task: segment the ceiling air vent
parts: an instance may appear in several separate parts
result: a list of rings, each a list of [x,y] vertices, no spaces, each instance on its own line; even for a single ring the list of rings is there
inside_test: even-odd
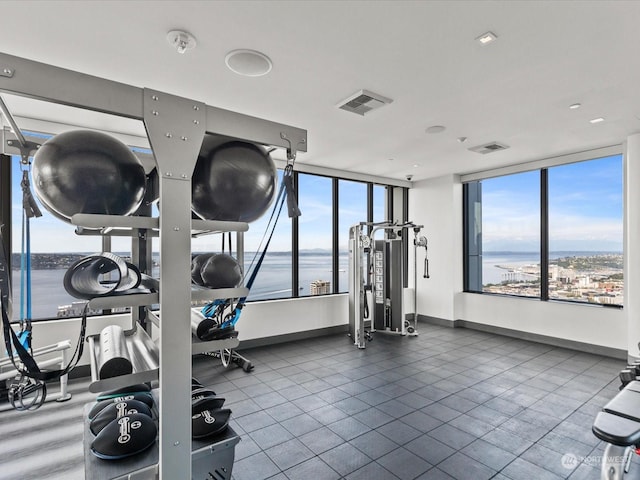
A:
[[[482,154],[486,154],[502,150],[509,148],[510,147],[506,145],[495,141],[486,144],[470,148],[468,150],[478,153]]]
[[[390,103],[394,100],[390,99],[367,90],[360,90],[346,99],[340,102],[337,106],[339,108],[349,112],[355,113],[363,116],[369,112],[382,106]]]

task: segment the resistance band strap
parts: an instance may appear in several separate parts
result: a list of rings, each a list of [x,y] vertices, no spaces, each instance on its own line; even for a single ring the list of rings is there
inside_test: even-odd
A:
[[[6,260],[7,256],[5,253],[5,248],[2,236],[2,229],[5,225],[0,225],[0,301],[5,307],[10,317],[12,314],[12,301],[11,278],[11,274],[8,263]]]
[[[26,320],[26,327],[22,326],[21,334],[26,332],[27,342],[30,343],[31,321],[32,314],[31,305],[31,261],[30,238],[30,219],[36,217],[41,217],[42,214],[33,196],[30,186],[28,169],[24,169],[21,184],[23,195],[23,219],[21,263],[21,313],[20,317],[21,323]]]
[[[265,245],[255,266],[247,282],[246,286],[250,291],[257,276],[257,274],[265,257],[269,245],[274,233],[284,202],[286,196],[285,183],[283,182],[279,191],[275,205],[269,222],[274,219],[271,231]],[[239,300],[238,305],[243,305],[248,297],[244,297]]]
[[[75,367],[83,353],[84,342],[86,330],[86,320],[88,308],[88,304],[84,307],[81,326],[81,331],[75,351],[68,365],[61,370],[45,371],[40,370],[35,360],[24,347],[11,327],[10,322],[4,304],[2,304],[2,320],[6,351],[15,369],[22,375],[38,380],[44,381],[55,380],[66,374]],[[12,342],[18,356],[26,369],[20,368],[15,361],[12,346]]]
[[[262,244],[270,226],[271,230],[265,244],[246,284],[247,289],[250,291],[260,269],[272,238],[286,198],[290,217],[296,217],[301,215],[295,197],[292,176],[292,166],[288,165],[285,169],[283,179],[271,215],[267,224],[267,228],[263,237],[260,243]],[[244,305],[247,298],[246,296],[239,299],[238,302],[232,312],[235,324]],[[219,306],[215,302],[204,307],[202,313],[208,317],[212,316],[212,306]],[[252,261],[252,266],[255,261],[255,255]]]
[[[250,291],[263,261],[274,233],[280,213],[284,204],[284,184],[282,184],[278,194],[277,199],[268,224],[273,220],[275,214],[275,220],[272,225],[270,234],[254,268],[246,284],[247,289]],[[237,322],[241,311],[246,301],[246,296],[239,299],[237,303],[229,315],[232,319],[228,325],[231,327]],[[218,305],[217,301],[209,304],[202,308],[202,312],[205,316],[210,318],[220,312],[220,306],[224,309],[227,304],[223,303]],[[226,320],[222,325],[226,327]]]
[[[21,182],[21,186],[23,193],[23,208],[27,218],[39,217],[43,216],[34,198],[30,188],[30,184],[28,174],[28,170],[23,170],[23,177]]]

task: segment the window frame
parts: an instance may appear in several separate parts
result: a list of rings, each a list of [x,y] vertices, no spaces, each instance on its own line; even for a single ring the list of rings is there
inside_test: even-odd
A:
[[[340,180],[344,180],[364,184],[367,192],[366,204],[363,209],[367,214],[366,221],[373,222],[373,198],[374,186],[380,186],[384,188],[384,202],[387,206],[391,200],[390,193],[394,187],[392,184],[383,183],[369,179],[363,179],[333,176],[334,175],[302,170],[294,170],[294,184],[298,193],[299,178],[300,174],[318,176],[331,179],[332,218],[331,223],[332,237],[332,256],[333,278],[331,295],[340,293],[339,288],[339,220],[340,213],[338,189]],[[12,177],[15,173],[11,167],[13,159],[13,155],[3,155],[3,159],[0,163],[0,191],[2,192],[0,218],[0,222],[4,224],[2,239],[7,256],[7,260],[11,262],[11,238],[12,232],[11,219]],[[292,298],[304,298],[312,295],[300,295],[295,287],[299,282],[299,223],[297,219],[293,219],[291,231],[291,253],[292,257],[291,276],[292,293],[290,297],[276,298],[263,298],[255,300],[247,300],[251,302],[261,302],[273,300],[284,300]],[[147,263],[152,261],[153,248],[151,234],[143,241],[147,241],[146,250],[141,245],[139,254],[149,258]],[[56,317],[41,317],[31,319],[34,322],[60,320]],[[391,209],[386,208],[385,216],[389,217]],[[408,216],[406,211],[403,216]]]
[[[595,150],[546,159],[534,162],[465,175],[461,176],[463,201],[462,202],[463,212],[463,292],[514,298],[565,303],[575,305],[597,306],[621,309],[625,304],[590,303],[549,297],[549,247],[550,243],[549,218],[549,169],[582,162],[595,161],[615,156],[621,156],[623,178],[621,195],[624,195],[625,186],[624,175],[626,159],[621,145],[617,145]],[[540,176],[539,198],[540,224],[540,295],[535,297],[504,293],[484,292],[482,282],[482,225],[480,225],[480,239],[472,239],[472,231],[476,231],[475,202],[482,208],[482,180],[521,173],[539,170]],[[623,241],[623,260],[625,254]]]

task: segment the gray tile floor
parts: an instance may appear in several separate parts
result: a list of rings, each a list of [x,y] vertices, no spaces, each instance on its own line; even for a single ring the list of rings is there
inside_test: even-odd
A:
[[[617,372],[625,366],[624,361],[477,331],[422,325],[419,337],[402,337],[377,333],[364,351],[356,349],[344,334],[245,351],[256,367],[250,375],[237,368],[225,371],[206,357],[194,358],[194,376],[225,398],[233,413],[232,427],[241,435],[233,471],[235,480],[432,479],[597,479],[604,446],[590,431],[594,416],[618,390]],[[639,464],[632,472],[640,474]]]
[[[233,410],[232,427],[241,435],[233,470],[234,480],[321,480],[434,479],[495,480],[597,479],[604,446],[590,431],[594,416],[618,391],[617,372],[626,365],[623,361],[466,329],[454,329],[423,324],[418,338],[376,334],[365,350],[358,350],[344,334],[243,351],[256,367],[250,375],[237,368],[223,369],[219,361],[205,356],[194,357],[194,376],[227,399],[226,405]],[[96,397],[88,392],[88,379],[71,381],[72,400],[64,404],[48,403],[36,412],[0,412],[0,479],[83,480],[82,407]],[[628,478],[640,478],[640,463],[635,462]]]

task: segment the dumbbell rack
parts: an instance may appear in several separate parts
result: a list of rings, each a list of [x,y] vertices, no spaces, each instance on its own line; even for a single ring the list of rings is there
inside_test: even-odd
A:
[[[158,91],[129,85],[5,54],[0,52],[0,92],[113,115],[143,122],[153,153],[158,174],[160,215],[157,226],[160,245],[160,284],[158,300],[162,317],[157,343],[159,354],[158,374],[160,403],[157,476],[162,480],[192,479],[192,459],[190,385],[191,377],[191,352],[196,348],[220,349],[219,345],[193,347],[190,323],[191,291],[190,282],[191,230],[198,222],[191,219],[191,179],[197,158],[207,137],[235,139],[287,150],[287,159],[294,159],[298,151],[306,151],[306,130],[210,106],[200,102]],[[152,303],[151,297],[144,299],[144,306]],[[108,478],[98,473],[94,478]],[[130,222],[133,216],[120,221]]]

